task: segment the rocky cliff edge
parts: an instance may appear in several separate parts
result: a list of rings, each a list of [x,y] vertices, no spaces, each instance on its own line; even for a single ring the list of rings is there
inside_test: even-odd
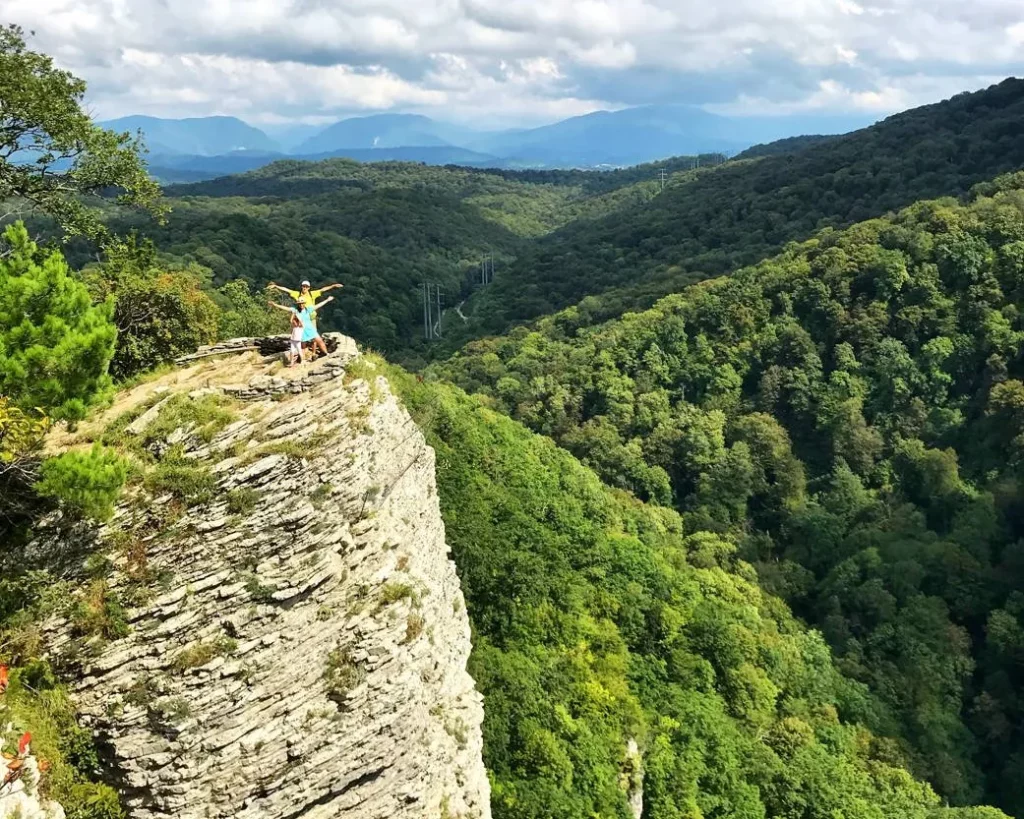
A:
[[[92,728],[107,763],[106,777],[119,789],[132,819],[231,817],[242,819],[325,819],[329,817],[489,817],[489,787],[481,756],[482,700],[466,670],[471,633],[454,565],[449,558],[436,490],[434,455],[413,421],[348,337],[334,336],[331,356],[296,370],[284,369],[265,341],[243,340],[207,350],[194,362],[120,394],[111,408],[77,430],[51,439],[50,448],[63,449],[102,439],[134,450],[146,467],[133,480],[111,521],[97,530],[43,529],[34,544],[35,558],[78,578],[74,593],[87,617],[50,623],[51,656],[74,679],[73,694],[84,724]],[[85,576],[75,555],[91,553]]]

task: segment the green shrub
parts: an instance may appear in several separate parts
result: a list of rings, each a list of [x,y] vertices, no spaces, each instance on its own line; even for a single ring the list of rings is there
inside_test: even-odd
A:
[[[99,636],[105,639],[116,639],[127,635],[129,630],[123,606],[119,598],[109,587],[105,579],[98,578],[89,582],[80,596],[72,603],[69,614],[74,633],[78,636]]]
[[[29,729],[32,734],[32,750],[36,757],[49,763],[49,770],[43,773],[37,787],[41,796],[58,801],[64,808],[68,819],[123,819],[124,815],[115,792],[112,788],[89,780],[99,763],[90,732],[78,726],[75,721],[74,710],[65,692],[46,663],[36,660],[23,667],[12,668],[9,687],[4,696],[5,716],[17,733]]]
[[[110,365],[110,372],[118,380],[125,380],[216,340],[221,310],[203,288],[203,269],[193,263],[182,269],[169,270],[157,259],[152,243],[129,240],[109,250],[103,266],[87,268],[84,275],[95,299],[114,300],[113,320],[117,330],[117,343]]]
[[[240,487],[227,492],[227,510],[233,514],[246,514],[250,512],[255,508],[261,494],[250,487]]]
[[[170,699],[161,701],[153,706],[151,713],[159,720],[163,722],[177,723],[189,718],[191,715],[191,707],[188,701],[182,697],[175,697]]]
[[[71,451],[45,460],[40,467],[40,479],[36,484],[36,490],[40,495],[58,500],[65,509],[76,516],[101,520],[109,519],[113,513],[115,503],[125,482],[128,471],[128,463],[116,453],[97,443],[88,451]]]
[[[347,649],[337,647],[328,654],[327,661],[323,676],[328,688],[328,695],[334,699],[343,699],[349,692],[360,684],[365,677],[365,671],[351,656]]]
[[[380,603],[382,606],[391,604],[403,599],[416,599],[416,593],[414,588],[410,585],[406,583],[396,582],[388,582],[381,588]]]
[[[145,481],[146,488],[154,494],[169,493],[181,502],[191,505],[205,503],[212,499],[217,487],[217,479],[207,467],[185,458],[179,447],[173,447],[155,468],[147,474]]]
[[[83,418],[87,409],[110,385],[107,368],[114,351],[116,332],[112,319],[113,303],[109,300],[93,306],[88,290],[72,273],[60,251],[42,251],[30,238],[23,224],[7,226],[3,236],[10,250],[0,258],[0,392],[25,409],[41,408],[53,418],[77,420]]]
[[[414,612],[408,615],[407,622],[406,634],[403,642],[407,644],[413,642],[422,634],[425,624],[425,620],[423,616]]]
[[[245,586],[246,590],[255,602],[269,603],[273,601],[273,594],[278,590],[273,587],[269,586],[263,584],[255,573],[250,573],[246,579]]]
[[[222,636],[211,640],[199,642],[179,652],[172,660],[170,665],[173,670],[179,672],[202,666],[212,661],[215,657],[230,654],[237,648],[237,641],[226,636]]]

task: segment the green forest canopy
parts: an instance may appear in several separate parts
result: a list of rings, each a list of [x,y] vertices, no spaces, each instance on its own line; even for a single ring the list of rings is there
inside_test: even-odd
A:
[[[586,297],[607,294],[589,307],[603,319],[642,306],[697,280],[722,274],[776,252],[788,241],[806,239],[825,226],[840,227],[884,214],[924,198],[964,194],[975,184],[1024,166],[1024,80],[1009,79],[991,88],[895,115],[876,125],[839,137],[813,142],[801,150],[754,160],[732,161],[701,174],[679,177],[647,205],[592,222],[571,224],[534,244],[470,306],[476,319],[469,329],[473,335],[502,331],[509,326],[566,307]]]
[[[378,349],[408,357],[422,344],[422,303],[419,287],[424,280],[442,285],[451,308],[468,293],[484,256],[492,253],[499,270],[523,252],[532,239],[572,220],[581,221],[639,206],[656,194],[658,169],[688,166],[688,159],[607,174],[576,172],[493,173],[453,167],[443,168],[396,162],[363,164],[341,158],[319,162],[282,161],[244,175],[166,190],[173,211],[165,227],[149,226],[130,213],[110,210],[109,223],[123,233],[137,228],[154,241],[161,253],[181,266],[195,263],[209,270],[213,286],[244,279],[257,291],[271,281],[296,283],[305,277],[316,283],[342,281],[346,286],[337,303],[322,313],[325,328],[341,330]],[[72,247],[71,260],[81,266],[90,259],[91,249],[82,244]]]
[[[799,140],[760,149],[761,157],[692,170],[693,159],[685,157],[614,172],[551,171],[513,172],[334,159],[316,163],[284,161],[241,175],[166,190],[174,210],[166,227],[153,229],[130,214],[112,211],[110,219],[119,231],[141,227],[163,254],[208,268],[216,286],[241,278],[258,290],[271,280],[341,280],[348,285],[339,302],[323,315],[325,323],[411,364],[485,333],[495,332],[586,299],[584,307],[597,321],[643,306],[692,282],[726,272],[780,250],[787,241],[806,239],[825,226],[841,227],[933,196],[965,194],[972,185],[1024,165],[1024,81],[1008,80],[991,88],[904,113],[849,135],[821,140]],[[465,298],[466,323],[449,308],[445,323],[446,344],[431,348],[423,343],[420,285],[424,280],[441,284],[451,309]],[[471,284],[485,254],[493,252],[497,265],[494,284],[480,290]],[[90,258],[89,248],[76,247],[70,260],[79,266]],[[668,171],[668,185],[660,192],[659,171]]]
[[[843,678],[820,634],[801,627],[778,599],[759,591],[753,568],[736,558],[733,534],[705,532],[686,534],[687,522],[670,509],[644,504],[622,492],[608,489],[570,454],[447,384],[419,380],[394,368],[389,375],[437,452],[440,501],[475,635],[470,670],[485,696],[484,755],[492,780],[492,809],[496,819],[633,817],[626,800],[640,773],[625,751],[631,738],[643,751],[643,815],[648,819],[735,817],[794,819],[1006,819],[997,809],[947,810],[929,786],[913,779],[904,768],[908,750],[861,727],[879,706],[864,684]]]
[[[604,481],[682,510],[687,531],[706,531],[737,540],[740,555],[757,566],[762,586],[779,594],[826,636],[845,675],[868,686],[870,704],[861,716],[876,733],[897,738],[913,769],[957,805],[992,800],[1014,814],[1024,813],[1024,719],[1018,694],[1024,681],[1024,498],[1019,487],[1024,458],[1024,319],[1024,173],[981,186],[968,205],[949,199],[917,204],[897,215],[822,234],[767,261],[665,298],[650,310],[596,326],[575,307],[502,337],[474,343],[432,372],[488,397],[489,404],[551,437],[596,470]]]

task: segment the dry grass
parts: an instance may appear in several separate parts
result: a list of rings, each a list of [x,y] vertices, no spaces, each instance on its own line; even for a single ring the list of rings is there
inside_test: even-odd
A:
[[[117,393],[111,404],[96,411],[73,431],[63,424],[55,425],[47,437],[45,447],[47,455],[91,445],[93,441],[98,440],[109,424],[121,416],[157,399],[158,392],[165,388],[171,393],[182,393],[205,388],[217,388],[235,384],[245,384],[258,375],[269,375],[289,381],[303,378],[320,367],[321,363],[306,364],[292,369],[274,366],[274,359],[267,363],[255,350],[206,359],[183,367],[155,373],[152,378],[143,380]],[[284,400],[289,400],[290,394],[285,393]]]

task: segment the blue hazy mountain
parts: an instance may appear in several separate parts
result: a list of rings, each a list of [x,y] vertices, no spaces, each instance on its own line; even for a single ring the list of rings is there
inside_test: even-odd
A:
[[[455,146],[465,148],[475,135],[473,131],[434,120],[426,116],[407,114],[382,114],[341,120],[301,143],[294,152],[304,154],[321,153],[345,149],[368,149],[410,147],[434,147]]]
[[[237,151],[277,151],[280,147],[262,131],[234,117],[219,116],[179,119],[168,119],[136,115],[99,123],[102,127],[121,132],[143,132],[147,146],[151,154],[174,154],[208,156],[219,155]]]
[[[634,165],[674,156],[716,152],[734,155],[750,147],[805,134],[838,134],[869,125],[870,117],[777,116],[726,117],[685,105],[655,105],[612,111],[600,111],[536,128],[485,133],[415,114],[386,114],[345,119],[319,130],[299,123],[276,125],[274,131],[287,144],[284,148],[260,130],[232,117],[209,117],[177,120],[135,116],[102,124],[123,131],[143,130],[150,150],[149,166],[161,181],[188,181],[244,172],[285,157],[309,159],[343,156],[362,161],[400,160],[440,164],[520,168],[597,167]]]
[[[614,112],[599,111],[524,131],[488,135],[471,143],[472,148],[503,157],[537,161],[547,165],[567,165],[633,164],[674,155],[714,152],[732,153],[746,146],[728,119],[688,106],[643,106]]]
[[[472,148],[508,159],[530,160],[552,166],[579,165],[631,165],[672,156],[717,152],[733,154],[752,145],[806,133],[844,133],[868,125],[872,120],[868,117],[723,117],[689,105],[643,105],[615,111],[598,111],[529,130],[485,135],[469,143]]]
[[[315,125],[299,122],[283,122],[270,125],[260,125],[261,129],[273,140],[279,145],[279,150],[285,153],[293,153],[298,150],[302,143],[321,132],[325,128],[323,124]]]
[[[432,165],[459,165],[475,167],[492,167],[502,164],[498,158],[459,147],[446,146],[401,146],[393,148],[352,148],[312,154],[290,154],[249,151],[243,151],[216,156],[154,155],[147,157],[150,173],[164,184],[200,181],[254,170],[278,160],[288,159],[314,162],[325,159],[341,157],[363,162],[397,161],[416,162]]]

